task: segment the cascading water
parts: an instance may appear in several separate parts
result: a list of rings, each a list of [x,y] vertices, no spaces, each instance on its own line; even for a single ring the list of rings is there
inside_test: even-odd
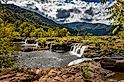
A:
[[[88,46],[83,46],[79,44],[75,44],[75,45],[71,47],[70,54],[72,55],[76,55],[78,57],[82,57],[86,48],[88,48]],[[77,59],[73,61],[72,61],[67,65],[69,66],[73,65],[78,64],[85,61],[92,61],[92,59],[90,58],[80,58],[82,59]]]
[[[75,56],[79,57],[83,56],[83,54],[86,48],[88,48],[88,46],[82,46],[79,44],[75,44],[75,45],[71,47],[70,52],[71,55],[77,55]]]
[[[49,51],[52,52],[52,44],[50,44]]]

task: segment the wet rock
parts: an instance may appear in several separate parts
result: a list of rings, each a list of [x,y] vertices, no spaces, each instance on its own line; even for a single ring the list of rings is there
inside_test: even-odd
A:
[[[106,69],[113,70],[111,71],[116,71],[120,72],[124,71],[123,68],[124,70],[124,59],[117,59],[105,58],[107,59],[102,59],[101,63],[100,61],[102,67]]]

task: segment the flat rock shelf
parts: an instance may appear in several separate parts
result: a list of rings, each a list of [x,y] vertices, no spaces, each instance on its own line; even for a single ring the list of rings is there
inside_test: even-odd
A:
[[[15,58],[16,58],[15,62],[18,67],[26,67],[30,68],[35,67],[60,67],[68,65],[71,61],[78,59],[76,56],[72,55],[71,56],[68,52],[66,53],[61,53],[51,52],[48,50],[44,51],[39,51],[25,52],[19,52],[18,55],[17,54]]]

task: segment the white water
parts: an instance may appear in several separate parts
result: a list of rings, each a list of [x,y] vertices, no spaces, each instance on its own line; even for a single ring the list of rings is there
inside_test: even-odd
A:
[[[92,59],[90,58],[80,58],[82,59],[78,59],[73,61],[68,64],[68,66],[75,65],[85,61],[92,61]]]
[[[79,44],[75,44],[75,45],[71,47],[70,54],[72,55],[76,55],[78,57],[82,57],[84,52],[87,47],[88,49],[88,46],[82,46]]]
[[[72,55],[76,55],[78,57],[82,57],[86,48],[88,48],[88,46],[83,46],[79,44],[75,44],[75,45],[71,47],[70,54]],[[82,59],[77,59],[70,62],[68,65],[69,66],[81,63],[85,61],[92,61],[92,59],[90,58],[80,58]]]
[[[50,46],[49,51],[52,52],[52,44],[50,44]]]

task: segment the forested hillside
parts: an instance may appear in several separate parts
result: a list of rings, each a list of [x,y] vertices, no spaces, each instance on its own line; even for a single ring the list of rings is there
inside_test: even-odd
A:
[[[112,34],[112,30],[115,28],[111,25],[109,25],[98,23],[93,23],[79,22],[73,22],[75,23],[71,23],[63,24],[66,26],[74,29],[78,29],[80,32],[80,34],[83,33],[87,34],[88,33],[95,35],[111,35]]]
[[[34,12],[24,9],[14,5],[7,5],[3,4],[5,5],[0,5],[0,17],[1,21],[7,24],[8,23],[12,24],[12,25],[17,33],[18,33],[18,36],[23,37],[44,37],[59,36],[59,37],[66,36],[70,34],[67,29],[58,24],[53,21],[42,16]],[[61,31],[61,35],[60,33]]]

